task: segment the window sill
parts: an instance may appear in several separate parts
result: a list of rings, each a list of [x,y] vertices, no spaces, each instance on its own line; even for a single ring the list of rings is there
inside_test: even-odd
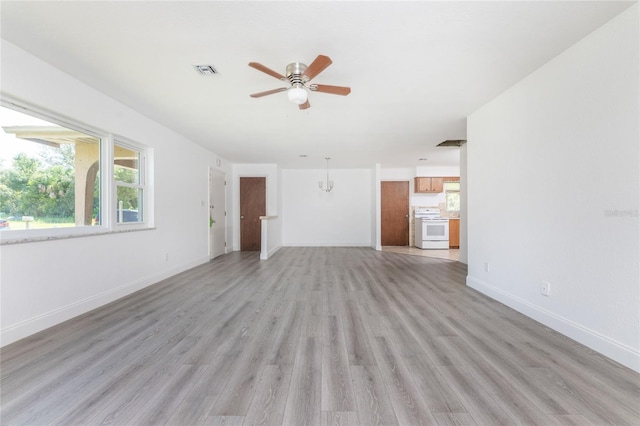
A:
[[[49,235],[27,236],[22,235],[16,236],[5,236],[4,232],[12,232],[10,231],[0,231],[0,242],[0,246],[18,244],[51,241],[78,238],[117,234],[153,230],[157,229],[154,227],[127,227],[126,229],[100,230],[93,230],[88,232],[64,233],[57,235]]]

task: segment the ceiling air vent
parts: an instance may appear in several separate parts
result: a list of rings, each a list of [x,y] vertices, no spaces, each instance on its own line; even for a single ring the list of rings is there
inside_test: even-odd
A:
[[[450,147],[452,146],[459,147],[467,142],[467,140],[459,139],[461,140],[446,140],[437,145],[439,147]]]
[[[200,74],[205,75],[213,75],[218,74],[218,73],[213,66],[209,65],[194,65],[195,68]]]

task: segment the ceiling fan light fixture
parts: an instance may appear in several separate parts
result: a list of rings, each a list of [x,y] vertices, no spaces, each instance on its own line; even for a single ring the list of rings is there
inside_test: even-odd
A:
[[[296,85],[288,89],[288,98],[290,102],[300,105],[306,103],[308,98],[308,93],[306,89],[301,85]]]
[[[310,81],[328,67],[332,62],[328,56],[322,55],[318,55],[309,66],[298,62],[290,63],[286,68],[286,75],[283,75],[257,62],[249,62],[249,66],[281,81],[290,83],[290,87],[282,87],[275,89],[248,95],[253,98],[258,98],[269,95],[282,92],[287,91],[289,101],[298,105],[300,110],[306,110],[311,107],[308,99],[309,91],[345,96],[352,92],[349,87],[316,84],[308,85]]]

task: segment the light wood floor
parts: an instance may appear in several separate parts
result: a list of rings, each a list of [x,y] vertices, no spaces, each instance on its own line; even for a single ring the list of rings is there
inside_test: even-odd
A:
[[[445,259],[459,261],[459,249],[447,249],[443,250],[437,249],[421,249],[416,247],[408,246],[383,246],[382,249],[383,252],[388,252],[412,255],[417,256],[429,257]]]
[[[373,251],[365,248],[283,248],[267,261],[259,261],[257,253],[235,252],[166,280],[137,293],[2,349],[1,372],[2,424],[125,425],[266,424],[285,425],[552,424],[565,425],[640,424],[640,376],[541,325],[464,286],[466,266],[454,261]]]

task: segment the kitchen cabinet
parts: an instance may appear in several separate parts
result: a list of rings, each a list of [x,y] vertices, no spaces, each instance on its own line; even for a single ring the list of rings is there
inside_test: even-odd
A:
[[[443,189],[444,177],[415,177],[414,182],[414,193],[442,193]]]
[[[460,222],[459,218],[457,219],[449,219],[449,248],[459,248],[460,232]]]

